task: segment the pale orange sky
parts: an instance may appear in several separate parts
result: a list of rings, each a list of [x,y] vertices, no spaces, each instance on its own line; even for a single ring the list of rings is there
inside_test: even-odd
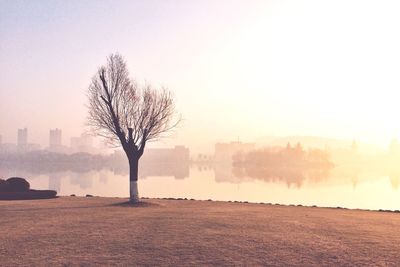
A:
[[[47,145],[49,129],[57,127],[63,129],[63,143],[69,146],[69,137],[82,132],[86,114],[86,90],[92,76],[110,53],[119,52],[126,58],[131,74],[141,82],[148,81],[156,85],[166,85],[175,93],[178,110],[184,118],[184,122],[167,144],[185,144],[191,146],[201,146],[206,143],[239,138],[244,141],[252,141],[259,137],[270,135],[307,135],[354,139],[386,145],[393,138],[400,137],[399,75],[400,71],[400,3],[396,1],[244,1],[0,1],[0,134],[5,142],[16,142],[17,128],[29,127],[30,141]]]

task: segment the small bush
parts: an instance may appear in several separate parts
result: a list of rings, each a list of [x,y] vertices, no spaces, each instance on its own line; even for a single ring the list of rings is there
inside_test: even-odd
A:
[[[4,179],[0,179],[0,192],[4,192],[7,191],[7,183]]]

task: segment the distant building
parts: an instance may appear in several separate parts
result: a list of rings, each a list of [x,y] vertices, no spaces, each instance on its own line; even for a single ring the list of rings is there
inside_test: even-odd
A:
[[[0,152],[5,154],[12,153],[22,153],[40,150],[40,144],[28,143],[28,131],[27,127],[22,129],[18,129],[17,134],[17,144],[7,143],[2,144],[1,139],[0,142]]]
[[[71,140],[71,149],[73,153],[83,152],[88,153],[94,153],[96,152],[93,146],[93,139],[90,135],[84,134],[83,134],[79,137],[72,137]]]
[[[254,150],[255,146],[253,143],[243,143],[236,141],[238,142],[223,143],[219,143],[215,144],[214,159],[214,161],[219,162],[232,162],[232,157],[236,154],[242,152],[244,153],[250,151],[250,150]]]
[[[49,134],[49,147],[51,148],[60,147],[62,144],[62,133],[61,129],[55,128],[57,129],[50,129]]]
[[[190,155],[189,148],[182,146],[176,146],[173,148],[149,148],[145,151],[141,160],[141,164],[139,170],[139,177],[158,176],[172,176],[176,179],[183,179],[189,176],[189,169]]]
[[[17,142],[17,146],[20,148],[26,148],[26,147],[28,143],[28,129],[26,128],[22,129],[18,129]]]
[[[26,128],[22,128],[24,129],[18,129],[17,142],[17,146],[18,152],[26,152],[40,150],[40,145],[38,144],[32,144],[28,143],[28,129]]]
[[[17,146],[16,145],[16,144],[9,143],[5,143],[0,145],[0,152],[6,154],[12,153],[16,153],[18,150]]]
[[[50,129],[49,134],[49,144],[48,151],[55,152],[55,153],[68,154],[70,151],[71,150],[67,147],[62,145],[62,130],[57,128],[55,129]]]
[[[25,148],[24,152],[37,151],[41,149],[41,148],[40,144],[28,143]]]

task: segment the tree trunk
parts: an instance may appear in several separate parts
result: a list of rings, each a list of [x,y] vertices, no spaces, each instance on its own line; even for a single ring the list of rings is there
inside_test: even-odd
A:
[[[139,202],[138,185],[137,186],[138,176],[138,167],[139,159],[136,157],[131,157],[133,158],[129,158],[130,176],[130,201],[131,203],[135,203]]]

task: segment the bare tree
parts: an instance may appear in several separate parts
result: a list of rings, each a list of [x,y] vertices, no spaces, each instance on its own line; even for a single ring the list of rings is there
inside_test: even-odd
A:
[[[104,137],[109,144],[122,147],[126,154],[129,162],[130,174],[130,202],[136,202],[139,200],[137,184],[138,176],[138,168],[139,160],[143,154],[147,142],[158,139],[171,130],[176,126],[179,120],[176,116],[173,96],[165,87],[160,90],[155,89],[149,85],[141,86],[129,78],[129,73],[124,59],[119,54],[112,54],[108,57],[106,66],[101,66],[93,78],[88,90],[89,105],[88,103],[89,113],[88,124],[93,132],[100,136]]]

